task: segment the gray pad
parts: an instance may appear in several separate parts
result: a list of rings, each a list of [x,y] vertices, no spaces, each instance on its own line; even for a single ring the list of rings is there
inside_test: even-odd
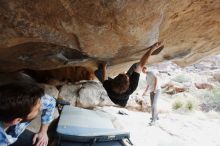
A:
[[[109,141],[121,140],[125,138],[129,138],[130,137],[130,133],[126,131],[121,130],[114,127],[112,121],[107,117],[102,115],[104,114],[99,111],[94,111],[80,108],[71,106],[64,106],[60,118],[57,128],[57,132],[61,140],[73,141],[78,142],[88,142],[92,143],[96,142]]]

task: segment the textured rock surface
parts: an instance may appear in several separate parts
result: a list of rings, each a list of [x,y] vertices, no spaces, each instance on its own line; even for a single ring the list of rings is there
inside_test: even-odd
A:
[[[186,0],[182,1],[176,0],[140,0],[136,1],[130,0],[92,0],[94,1],[83,0],[79,1],[75,0],[71,1],[67,0],[38,0],[31,1],[27,0],[0,0],[0,71],[13,71],[25,68],[36,69],[52,69],[70,65],[77,65],[94,66],[97,61],[102,60],[109,61],[111,65],[110,69],[113,74],[126,70],[131,63],[136,60],[145,52],[145,48],[159,40],[164,40],[165,49],[158,55],[153,56],[149,62],[150,64],[167,60],[173,60],[180,65],[184,66],[192,63],[208,55],[220,53],[220,0]]]
[[[65,84],[65,82],[77,82],[83,80],[93,80],[95,77],[92,69],[89,69],[89,67],[73,66],[75,67],[70,66],[72,67],[62,67],[57,69],[45,70],[24,70],[23,72],[32,77],[36,80],[36,81],[50,84],[55,85]]]
[[[59,98],[62,98],[70,102],[71,104],[72,105],[85,108],[93,108],[97,106],[114,105],[114,104],[109,98],[105,90],[101,84],[97,82],[93,81],[83,81],[73,84],[67,84],[61,87],[59,95]]]
[[[58,97],[59,92],[56,87],[51,85],[46,84],[42,84],[40,85],[44,88],[45,94],[47,94],[55,98],[56,100]]]
[[[94,108],[98,106],[102,107],[103,106],[118,106],[111,101],[106,92],[104,88],[99,82],[93,81],[83,81],[73,84],[67,84],[62,86],[59,93],[59,98],[62,98],[70,102],[72,106],[73,105],[78,107],[89,108]],[[134,110],[147,110],[145,109],[149,107],[148,106],[139,96],[139,99],[135,92],[130,98],[126,107],[126,108]]]
[[[105,90],[101,84],[97,82],[86,82],[82,84],[82,88],[78,91],[79,97],[77,101],[77,105],[81,107],[88,108],[93,108],[97,106],[114,105],[114,104],[107,95],[106,91]]]
[[[82,86],[81,84],[76,85],[68,84],[63,86],[62,86],[60,90],[59,97],[60,98],[65,99],[63,100],[69,101],[71,105],[76,106],[76,102],[79,95],[78,96],[78,92]]]

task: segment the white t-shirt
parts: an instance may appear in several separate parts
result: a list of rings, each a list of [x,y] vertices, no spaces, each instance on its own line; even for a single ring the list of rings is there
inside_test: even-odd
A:
[[[149,85],[148,91],[149,90],[151,92],[155,91],[160,90],[160,84],[155,72],[149,71],[148,73],[147,71],[146,77],[147,85]],[[157,78],[157,83],[155,89],[154,91],[154,88],[156,80]]]

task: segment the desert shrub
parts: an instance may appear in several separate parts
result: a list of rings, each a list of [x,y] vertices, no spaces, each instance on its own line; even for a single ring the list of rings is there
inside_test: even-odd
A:
[[[187,75],[181,74],[176,76],[172,79],[172,80],[176,82],[181,83],[189,82],[190,80],[190,79]]]
[[[215,86],[213,90],[214,98],[216,99],[220,99],[220,85],[216,86]]]
[[[192,101],[187,101],[185,107],[187,110],[192,111],[194,108],[195,110],[195,103]]]
[[[172,107],[174,110],[178,110],[178,109],[182,108],[183,104],[183,102],[179,100],[177,100],[173,103]]]
[[[201,102],[200,106],[202,111],[206,111],[207,112],[211,110],[220,111],[220,85],[216,85],[218,86],[214,86],[213,90],[209,91],[210,90],[205,90],[205,89],[194,92],[195,96],[201,100]]]

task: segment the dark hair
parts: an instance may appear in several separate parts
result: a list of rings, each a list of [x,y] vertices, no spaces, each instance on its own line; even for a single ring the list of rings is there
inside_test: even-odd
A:
[[[119,75],[115,77],[112,81],[112,89],[115,93],[120,94],[121,94],[127,91],[129,87],[130,83],[128,76],[125,74],[119,74]]]
[[[0,121],[7,122],[11,122],[13,119],[18,118],[23,118],[25,119],[31,111],[34,106],[35,106],[37,102],[44,94],[44,90],[35,83],[19,82],[14,82],[16,83],[11,83],[3,85],[0,86]]]

